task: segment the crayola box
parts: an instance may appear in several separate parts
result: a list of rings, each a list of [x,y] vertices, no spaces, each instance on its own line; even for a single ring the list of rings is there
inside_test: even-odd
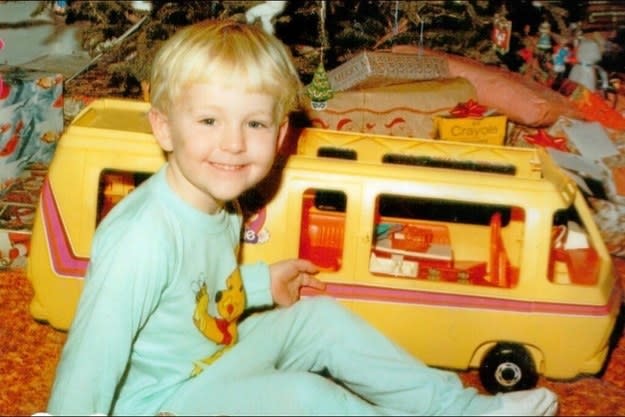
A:
[[[493,115],[481,117],[457,117],[443,115],[434,117],[438,139],[445,140],[465,142],[482,143],[496,145],[503,145],[506,135],[507,117],[503,115]]]

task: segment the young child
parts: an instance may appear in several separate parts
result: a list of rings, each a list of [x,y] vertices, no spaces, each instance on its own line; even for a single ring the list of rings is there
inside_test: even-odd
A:
[[[243,218],[235,200],[268,174],[287,132],[290,114],[297,106],[302,86],[287,49],[278,39],[251,25],[222,20],[202,22],[185,28],[170,38],[159,52],[152,67],[150,120],[155,137],[167,156],[167,164],[117,205],[104,219],[95,233],[90,263],[79,305],[58,368],[47,412],[58,415],[105,413],[124,415],[171,413],[178,415],[300,415],[304,414],[335,415],[554,415],[558,401],[553,393],[543,388],[494,396],[478,394],[474,388],[465,388],[455,373],[427,367],[331,298],[323,296],[298,299],[302,286],[325,288],[313,275],[318,271],[308,260],[290,259],[270,265],[260,263],[240,266],[237,257]],[[268,308],[241,319],[245,310],[259,307]]]

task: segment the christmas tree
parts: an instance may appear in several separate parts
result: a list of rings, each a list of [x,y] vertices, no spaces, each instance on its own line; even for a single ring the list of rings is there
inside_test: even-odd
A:
[[[285,9],[273,19],[275,34],[290,47],[297,67],[305,84],[311,82],[321,62],[331,70],[363,50],[387,49],[395,45],[410,44],[466,56],[483,62],[521,72],[537,69],[535,76],[539,79],[544,68],[528,66],[527,48],[538,35],[540,25],[547,22],[554,37],[571,35],[575,27],[579,30],[589,2],[512,0],[430,1],[385,1],[377,2],[361,0],[329,1],[288,1]],[[262,1],[198,1],[176,2],[153,0],[149,11],[132,9],[133,2],[85,1],[69,1],[64,16],[66,24],[89,23],[83,33],[83,46],[95,56],[101,55],[100,71],[107,74],[111,83],[123,87],[117,91],[123,95],[141,95],[139,84],[148,77],[152,57],[159,45],[180,27],[208,18],[230,18],[245,21],[245,12]],[[492,35],[496,19],[510,21],[509,44],[505,51],[495,46]],[[607,48],[603,58],[620,70],[624,60],[613,56],[623,51],[617,47]],[[123,37],[142,17],[146,17],[138,29],[128,36]]]

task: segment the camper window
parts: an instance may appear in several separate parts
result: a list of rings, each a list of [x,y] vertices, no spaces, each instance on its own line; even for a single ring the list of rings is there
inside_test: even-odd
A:
[[[97,204],[96,227],[113,207],[142,182],[152,174],[137,172],[105,169],[100,173],[97,198]]]
[[[524,217],[522,208],[463,201],[412,197],[400,195],[382,194],[376,200],[376,210],[372,229],[375,237],[372,242],[369,269],[375,275],[394,277],[413,278],[504,287],[509,288],[516,285],[523,230]]]
[[[551,251],[548,269],[548,279],[557,284],[568,284],[595,285],[598,281],[601,262],[583,222],[573,205],[567,209],[556,211],[553,216],[553,224],[551,238]]]
[[[341,191],[324,189],[309,189],[304,192],[302,202],[302,218],[300,236],[300,244],[299,257],[310,260],[323,269],[333,271],[339,270],[342,262],[343,255],[345,220],[345,213],[347,201],[345,193]]]

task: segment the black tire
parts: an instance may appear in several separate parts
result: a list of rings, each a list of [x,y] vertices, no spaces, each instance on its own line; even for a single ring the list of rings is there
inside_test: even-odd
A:
[[[482,385],[489,392],[493,394],[500,392],[509,392],[534,388],[538,381],[538,375],[534,361],[527,349],[521,345],[513,343],[501,342],[492,347],[485,355],[481,363],[479,370],[479,374]]]

